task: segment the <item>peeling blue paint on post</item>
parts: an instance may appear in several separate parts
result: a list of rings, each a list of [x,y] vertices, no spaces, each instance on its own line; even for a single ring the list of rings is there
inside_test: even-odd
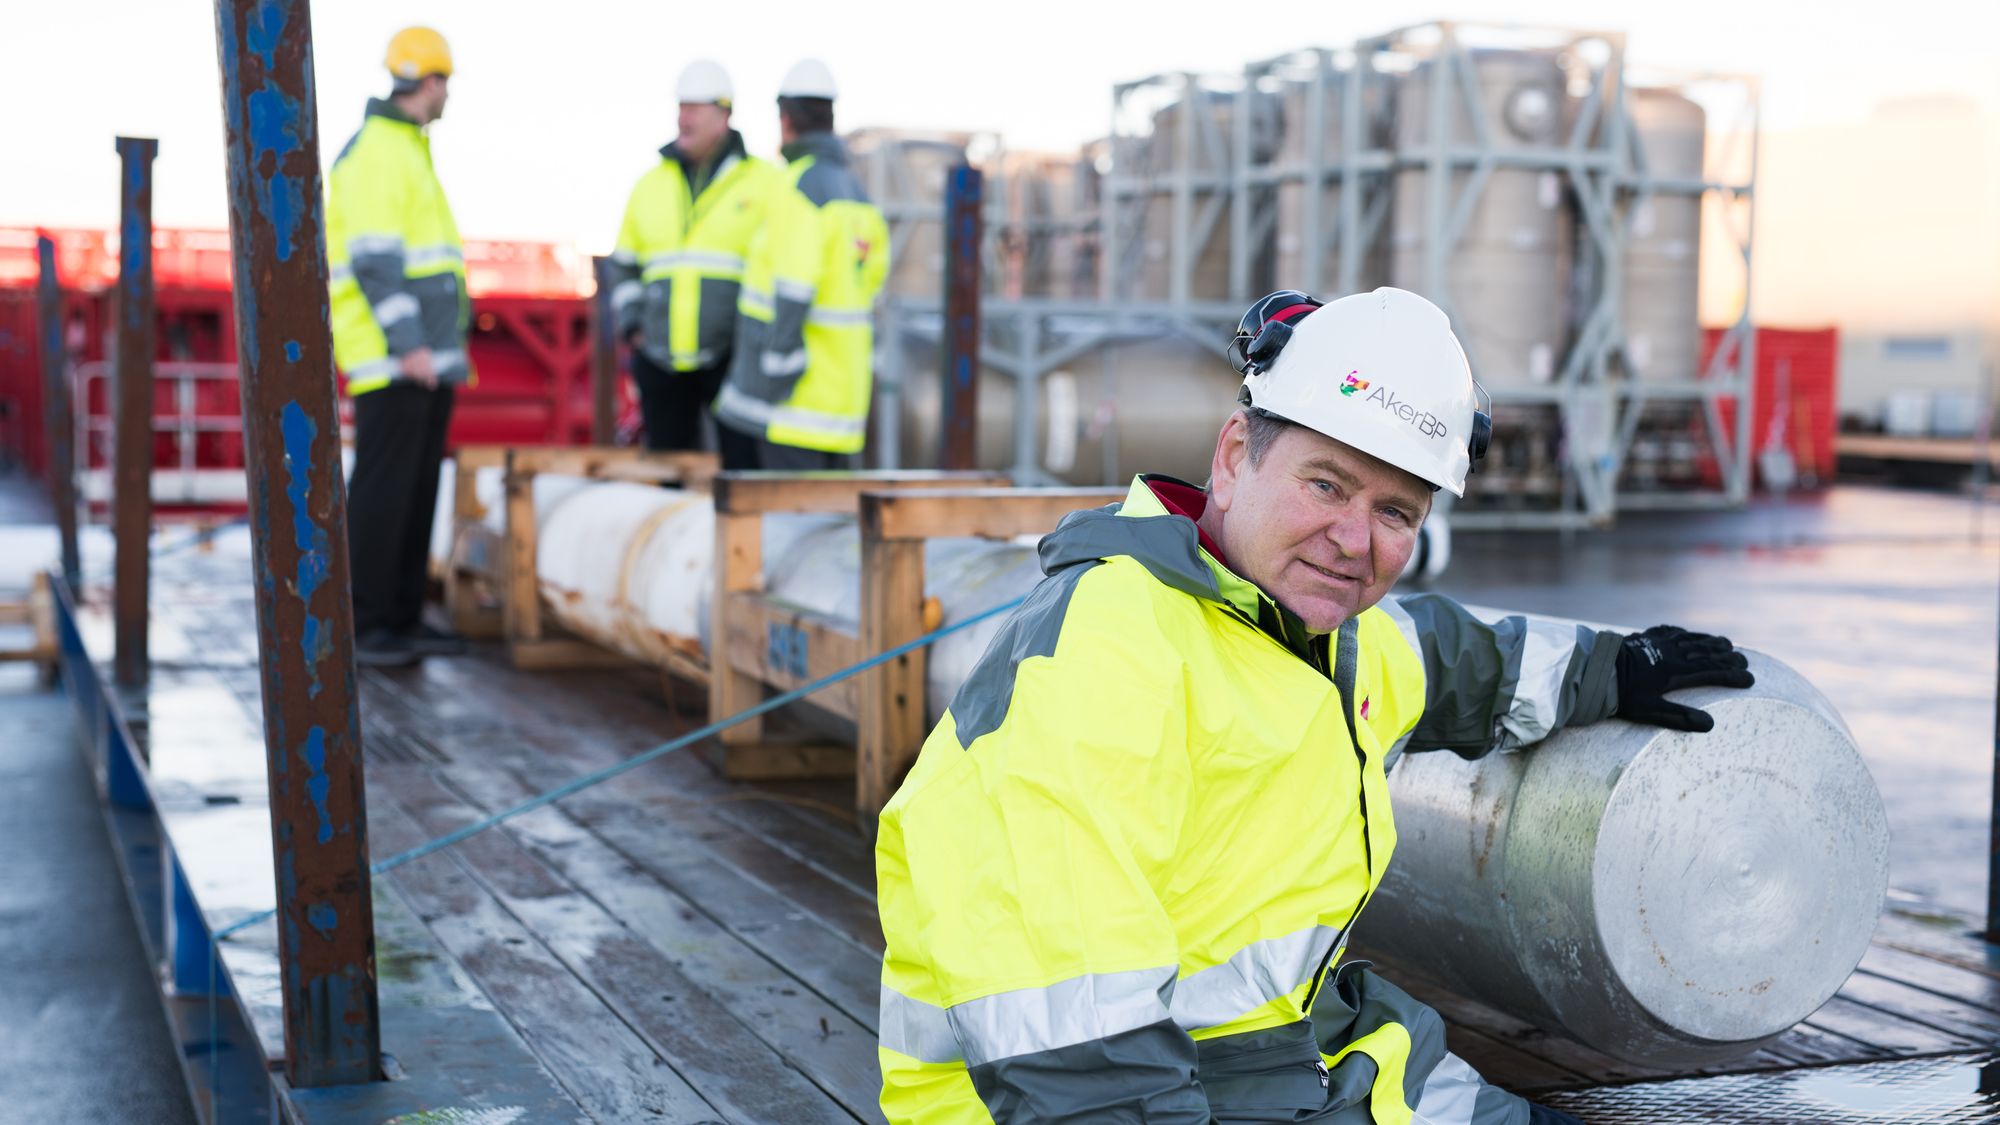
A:
[[[323,939],[331,941],[338,926],[338,913],[331,905],[324,903],[315,903],[307,909],[307,921],[320,935]]]
[[[229,168],[228,187],[260,655],[278,894],[277,914],[287,1080],[296,1088],[378,1080],[379,1013],[375,994],[365,792],[352,646],[352,610],[326,287],[324,220],[308,0],[214,0]]]
[[[326,754],[324,729],[316,726],[309,731],[301,754],[309,767],[308,791],[313,805],[319,816],[319,826],[316,839],[322,845],[333,842],[334,828],[327,802],[330,791],[330,780],[325,770]]]

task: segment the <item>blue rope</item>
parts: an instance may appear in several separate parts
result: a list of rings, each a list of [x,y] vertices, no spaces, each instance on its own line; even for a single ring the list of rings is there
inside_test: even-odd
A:
[[[635,756],[583,776],[396,855],[370,864],[370,874],[381,874],[454,845],[517,816],[545,806],[739,724],[796,701],[978,623],[1018,607],[1026,600],[1024,595],[887,650],[875,656],[778,695],[749,708],[658,745]],[[276,916],[274,908],[248,916],[217,931],[212,940],[216,943],[241,930]]]

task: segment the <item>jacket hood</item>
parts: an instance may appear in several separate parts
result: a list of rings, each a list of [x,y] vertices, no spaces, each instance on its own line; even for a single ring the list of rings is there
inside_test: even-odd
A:
[[[782,153],[788,162],[811,157],[822,163],[830,163],[845,166],[848,162],[848,153],[844,142],[835,134],[828,132],[816,132],[798,136],[790,143],[783,146]]]
[[[1148,484],[1154,481],[1193,487],[1163,475],[1136,476],[1123,503],[1072,513],[1038,544],[1038,555],[1044,574],[1126,555],[1143,565],[1156,580],[1178,591],[1228,607],[1316,667],[1325,670],[1326,636],[1309,631],[1302,619],[1273,600],[1256,585],[1236,574],[1202,547],[1195,521],[1169,510]]]

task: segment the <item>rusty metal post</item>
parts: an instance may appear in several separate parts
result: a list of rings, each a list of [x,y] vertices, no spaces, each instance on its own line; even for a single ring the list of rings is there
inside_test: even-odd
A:
[[[981,251],[983,199],[983,176],[979,170],[962,164],[952,169],[947,181],[945,217],[947,236],[944,300],[944,326],[943,419],[938,467],[947,470],[971,470],[977,467],[977,387],[979,370]]]
[[[155,288],[152,248],[152,165],[159,147],[156,139],[118,137],[115,144],[121,160],[120,270],[116,301],[117,326],[113,524],[115,549],[114,600],[115,647],[114,678],[119,685],[142,685],[148,676],[148,607],[150,540],[152,513],[151,476],[153,453],[154,366],[156,343]]]
[[[328,311],[327,268],[309,11],[307,0],[215,0],[227,156],[234,292],[277,895],[277,919],[287,1081],[297,1088],[363,1082],[379,1077],[379,1026],[360,725],[357,705],[346,517]]]
[[[617,375],[616,322],[613,306],[614,281],[609,256],[594,256],[595,293],[591,303],[593,336],[591,367],[592,443],[601,446],[615,444],[615,391]]]
[[[44,235],[38,238],[38,311],[40,347],[44,379],[44,416],[47,440],[49,484],[59,532],[62,571],[65,581],[76,598],[81,598],[74,446],[75,425],[68,367],[61,296],[53,241]]]

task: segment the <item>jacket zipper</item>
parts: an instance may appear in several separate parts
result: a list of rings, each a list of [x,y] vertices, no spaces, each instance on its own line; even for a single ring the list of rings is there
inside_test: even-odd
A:
[[[1365,879],[1363,897],[1315,970],[1313,983],[1301,1005],[1303,1013],[1309,1018],[1312,1004],[1325,982],[1326,975],[1333,959],[1344,947],[1352,928],[1372,895],[1373,883],[1372,843],[1366,797],[1366,755],[1360,746],[1353,699],[1357,681],[1356,668],[1358,661],[1358,625],[1351,619],[1340,628],[1337,645],[1329,646],[1334,661],[1333,678],[1358,768],[1357,796],[1361,818]]]

